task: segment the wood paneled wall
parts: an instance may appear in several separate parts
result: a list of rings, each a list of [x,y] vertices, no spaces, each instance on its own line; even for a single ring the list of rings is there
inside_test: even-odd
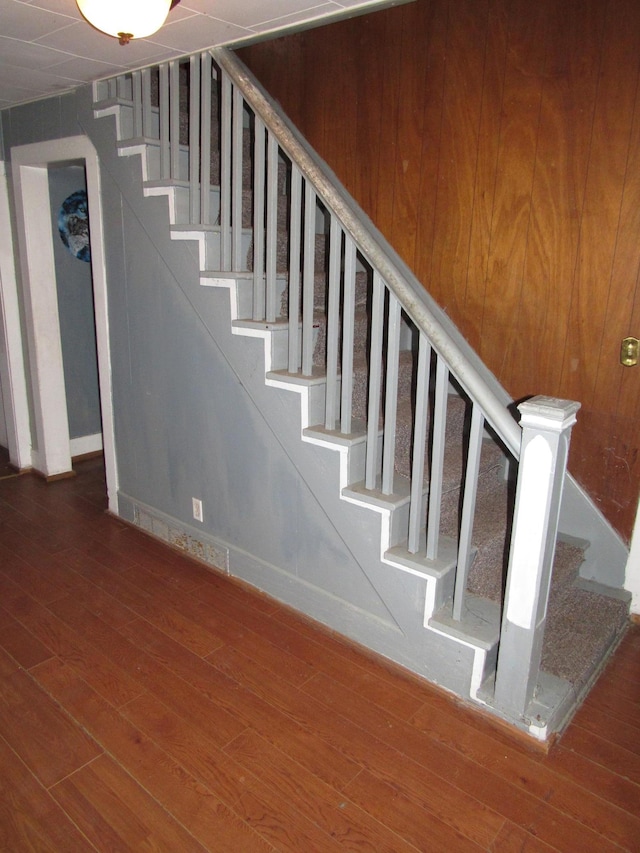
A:
[[[570,469],[625,538],[631,535],[640,485],[640,366],[625,368],[618,363],[621,340],[628,335],[640,336],[640,2],[633,0],[418,0],[412,3],[245,48],[240,55],[465,334],[515,399],[539,393],[578,400],[583,404],[572,438]]]

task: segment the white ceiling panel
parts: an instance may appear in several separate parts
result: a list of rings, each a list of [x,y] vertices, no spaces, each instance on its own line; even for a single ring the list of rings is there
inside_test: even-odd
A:
[[[16,0],[0,0],[0,20],[2,24],[2,36],[28,42],[36,40],[46,34],[73,24],[73,19],[66,15],[34,7],[30,4],[21,3]]]
[[[164,27],[150,38],[133,41],[122,47],[117,40],[97,31],[82,18],[74,0],[0,0],[0,109],[41,98],[131,69],[177,57],[218,45],[238,43],[267,34],[275,35],[330,18],[390,5],[408,0],[270,0],[182,0],[171,11]]]
[[[211,3],[201,0],[197,8],[205,14],[211,14],[218,18],[248,29],[267,20],[275,19],[299,12],[304,12],[318,6],[317,0],[278,0],[272,3],[266,3],[262,0],[244,0],[240,3],[235,0],[216,0],[215,11],[204,12],[205,7],[211,9]],[[188,6],[192,6],[193,0],[183,0]],[[269,15],[268,19],[265,15]]]
[[[0,36],[0,63],[28,68],[45,68],[52,64],[66,59],[73,58],[73,55],[35,43],[25,42]],[[0,86],[3,84],[0,76]]]
[[[102,77],[111,75],[113,71],[113,65],[82,57],[67,57],[66,59],[56,62],[49,67],[49,72],[69,79],[75,81],[79,84],[89,77]],[[65,55],[58,53],[59,57]]]
[[[157,33],[149,38],[157,43],[173,49],[179,55],[197,51],[214,45],[225,44],[238,41],[251,35],[252,31],[229,22],[204,15],[197,14],[185,19],[167,24]]]
[[[295,11],[283,16],[272,19],[267,19],[261,22],[254,24],[252,28],[255,33],[275,33],[284,28],[292,28],[297,24],[303,24],[309,21],[314,21],[321,17],[327,17],[336,15],[336,5],[333,3],[324,3],[309,9],[299,11]]]

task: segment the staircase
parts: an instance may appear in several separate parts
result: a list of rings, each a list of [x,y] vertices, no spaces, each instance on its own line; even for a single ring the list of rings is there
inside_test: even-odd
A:
[[[527,478],[517,475],[524,433],[511,413],[512,401],[340,186],[232,54],[219,50],[94,84],[94,116],[115,116],[119,155],[140,155],[144,195],[167,197],[171,239],[196,241],[202,286],[227,294],[232,334],[263,341],[265,385],[275,394],[300,396],[300,443],[317,448],[312,459],[338,456],[337,480],[329,485],[343,504],[346,521],[327,510],[389,609],[401,640],[369,626],[344,632],[543,740],[561,728],[622,636],[628,617],[628,601],[620,591],[626,549],[564,469],[573,409],[563,401],[540,400],[534,420],[549,409],[553,435],[561,411],[562,431],[544,528],[539,544],[529,535],[523,560],[518,561],[523,536],[515,525],[528,500],[521,491]],[[527,559],[539,545],[535,621],[523,630],[521,615],[529,606],[518,602],[518,571],[529,571]],[[522,659],[523,687],[509,662]],[[301,465],[312,465],[311,456],[300,453]],[[546,426],[530,440],[542,442]]]

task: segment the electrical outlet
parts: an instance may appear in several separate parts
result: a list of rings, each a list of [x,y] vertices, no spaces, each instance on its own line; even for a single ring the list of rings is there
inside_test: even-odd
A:
[[[200,522],[203,522],[203,506],[201,500],[194,497],[193,496],[192,501],[193,515],[194,519]]]

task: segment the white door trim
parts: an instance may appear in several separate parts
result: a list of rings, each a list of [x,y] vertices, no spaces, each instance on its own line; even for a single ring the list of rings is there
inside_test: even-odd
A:
[[[27,388],[23,354],[20,315],[15,270],[15,265],[6,171],[6,164],[0,160],[0,381],[2,385],[9,456],[11,462],[18,470],[32,467],[32,449],[27,394]]]
[[[71,459],[57,302],[47,166],[84,159],[90,222],[91,256],[104,452],[109,509],[117,514],[117,475],[114,431],[108,313],[99,163],[96,150],[86,136],[76,136],[11,148],[11,163],[16,211],[17,232],[24,297],[25,319],[30,366],[34,417],[33,430],[37,447],[32,456],[34,467],[48,477],[71,471]]]

